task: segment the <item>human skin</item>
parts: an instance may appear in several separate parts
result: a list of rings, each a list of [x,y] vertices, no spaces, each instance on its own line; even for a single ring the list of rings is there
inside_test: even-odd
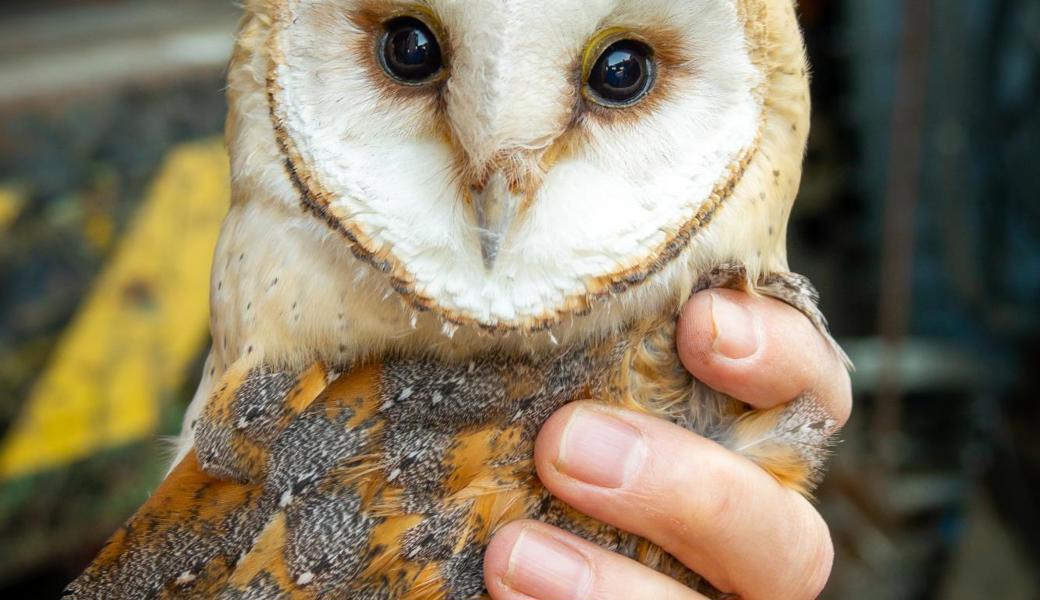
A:
[[[555,495],[586,514],[652,540],[721,590],[745,600],[804,600],[818,597],[830,576],[834,549],[826,523],[807,499],[780,484],[752,462],[672,423],[583,401],[561,409],[543,426],[536,444],[535,459],[540,479]],[[761,409],[781,405],[805,393],[813,393],[842,426],[848,419],[852,405],[849,375],[839,359],[802,313],[779,301],[728,290],[710,290],[691,297],[679,320],[677,345],[682,362],[694,376],[714,388]],[[493,600],[693,600],[705,597],[636,562],[594,545],[566,532],[534,521],[519,521],[500,530],[486,551],[485,579]]]

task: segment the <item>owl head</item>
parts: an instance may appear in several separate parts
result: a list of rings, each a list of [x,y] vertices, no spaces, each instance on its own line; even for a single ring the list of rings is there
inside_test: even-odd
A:
[[[336,240],[383,275],[406,302],[451,322],[494,330],[539,329],[594,309],[598,299],[631,306],[653,296],[676,295],[697,271],[722,261],[744,261],[752,275],[785,267],[783,230],[798,183],[808,124],[807,76],[802,41],[790,0],[250,0],[232,68],[229,134],[235,180],[266,192],[236,202],[278,202],[313,214],[314,222],[337,233]]]

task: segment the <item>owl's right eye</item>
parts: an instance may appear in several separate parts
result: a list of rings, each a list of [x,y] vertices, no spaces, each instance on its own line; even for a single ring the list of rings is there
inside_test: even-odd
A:
[[[381,37],[379,55],[383,68],[390,77],[399,82],[409,85],[417,85],[433,80],[440,72],[443,65],[443,58],[437,38],[428,26],[419,19],[412,17],[397,17],[385,23],[385,34]]]

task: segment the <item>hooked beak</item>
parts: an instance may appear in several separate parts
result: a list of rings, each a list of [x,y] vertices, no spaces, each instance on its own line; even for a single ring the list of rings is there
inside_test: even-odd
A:
[[[512,223],[521,205],[521,197],[510,190],[507,179],[501,171],[496,171],[487,181],[481,190],[471,186],[471,197],[475,211],[483,260],[486,269],[490,270],[494,264]]]

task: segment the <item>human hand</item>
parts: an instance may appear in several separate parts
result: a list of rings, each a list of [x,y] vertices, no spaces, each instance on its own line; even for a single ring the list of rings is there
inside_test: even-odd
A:
[[[809,501],[779,483],[754,463],[674,424],[643,415],[611,409],[595,403],[574,403],[558,411],[544,426],[536,443],[535,460],[541,481],[556,496],[587,515],[653,541],[719,589],[747,600],[800,600],[817,598],[830,576],[834,550],[826,524]],[[822,337],[801,313],[780,301],[729,290],[711,290],[695,295],[684,309],[677,332],[679,355],[687,369],[703,383],[761,409],[772,408],[810,391],[843,426],[851,410],[851,387],[847,371]],[[634,561],[601,548],[562,530],[534,521],[518,521],[500,530],[486,551],[485,581],[494,600],[692,600],[704,598],[672,579]]]

